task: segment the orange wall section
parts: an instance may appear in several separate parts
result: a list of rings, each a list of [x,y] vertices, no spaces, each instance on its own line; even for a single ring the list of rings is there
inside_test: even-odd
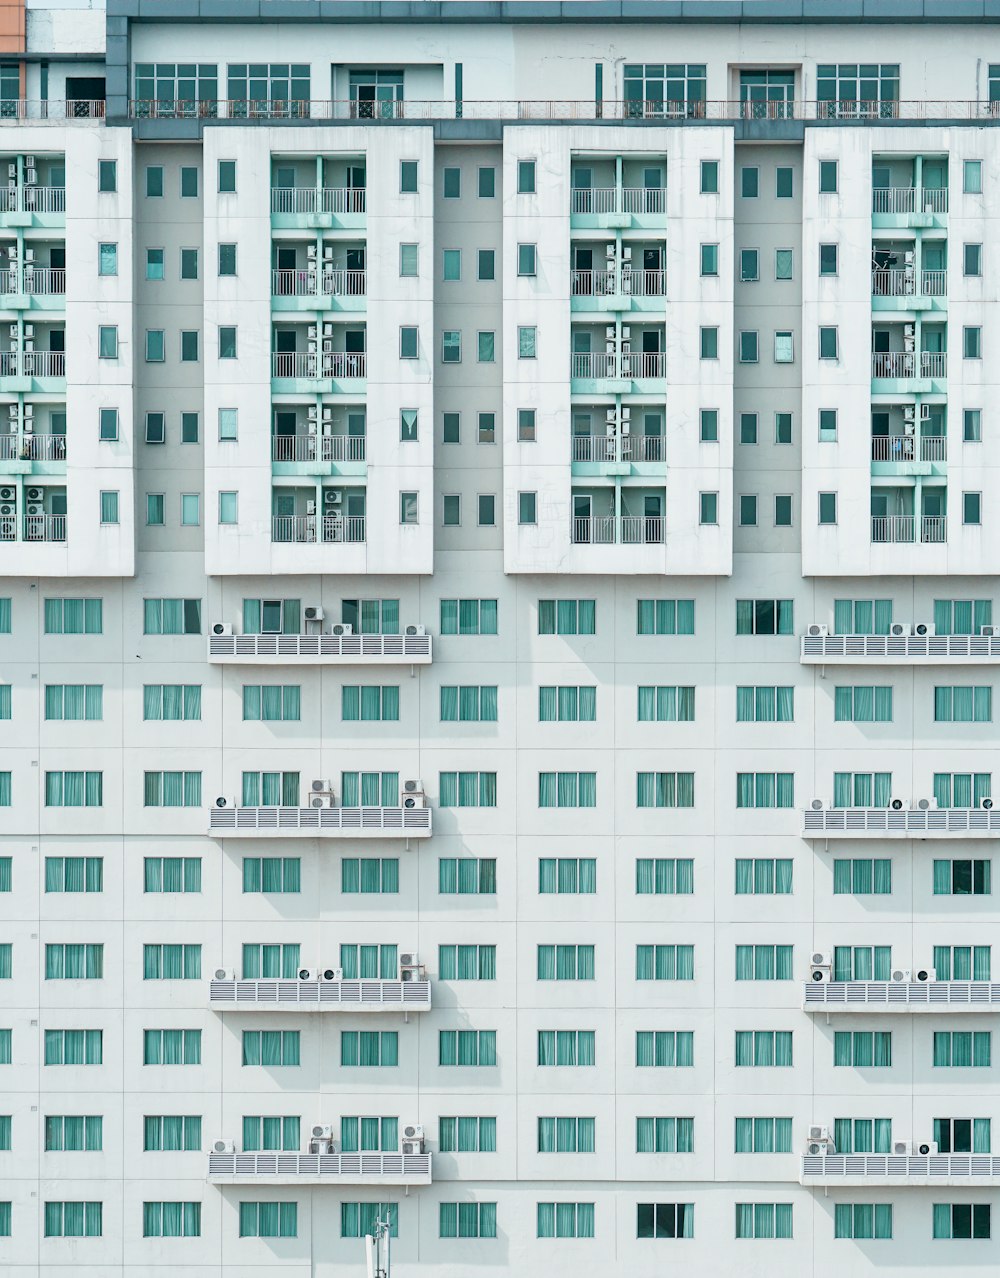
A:
[[[5,3],[0,0],[0,54],[25,51],[25,7],[24,0],[16,0],[12,3]]]

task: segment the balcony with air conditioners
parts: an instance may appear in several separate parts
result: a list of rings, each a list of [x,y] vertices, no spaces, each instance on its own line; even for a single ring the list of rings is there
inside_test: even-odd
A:
[[[910,238],[901,238],[897,234],[873,240],[871,280],[872,312],[929,313],[946,311],[948,287],[947,254],[947,239],[939,232],[933,232],[930,239],[917,230]]]
[[[300,397],[283,397],[272,405],[271,462],[274,477],[321,476],[364,479],[367,472],[367,434],[366,407],[363,400],[351,403],[335,399],[330,403],[323,396]]]
[[[585,547],[618,546],[663,546],[665,539],[665,488],[625,484],[613,481],[602,485],[595,482],[586,486],[574,484],[571,493],[570,541],[574,546]]]
[[[293,633],[282,628],[282,600],[262,600],[262,626],[258,633],[241,633],[230,621],[211,622],[208,639],[208,660],[210,664],[269,665],[325,664],[347,666],[427,665],[432,662],[432,640],[425,627],[417,622],[402,625],[399,633],[356,633],[353,624],[328,620],[324,607],[307,603],[302,611],[302,621]]]
[[[827,622],[810,623],[801,639],[800,663],[819,665],[965,665],[986,664],[1000,660],[1000,626],[979,625],[976,633],[957,633],[937,635],[934,622],[889,622],[884,624],[882,633],[838,633]]]
[[[872,545],[896,545],[943,546],[947,541],[947,487],[943,477],[932,474],[925,476],[919,474],[908,479],[900,476],[881,478],[873,475],[870,497],[870,537]]]
[[[1000,809],[995,809],[990,798],[983,799],[976,807],[940,807],[934,797],[920,797],[914,800],[894,795],[882,800],[877,806],[839,804],[823,798],[813,798],[802,812],[802,836],[807,839],[923,839],[930,840],[992,838],[1000,835]]]
[[[996,1185],[1000,1180],[1000,1157],[987,1153],[943,1151],[937,1141],[900,1139],[863,1140],[864,1145],[882,1144],[886,1147],[880,1151],[855,1148],[842,1152],[837,1148],[836,1129],[816,1123],[810,1127],[800,1165],[799,1183],[806,1186],[843,1187],[967,1187]]]
[[[65,228],[65,154],[35,154],[9,152],[0,153],[0,182],[6,168],[6,186],[0,186],[0,229]]]
[[[944,155],[901,155],[895,154],[874,156],[872,162],[872,228],[883,230],[907,230],[946,229],[949,205],[948,192],[948,157]]]
[[[0,395],[12,396],[30,393],[39,393],[65,396],[66,386],[65,321],[38,320],[26,321],[22,313],[16,319],[6,322],[0,321]]]
[[[367,490],[355,480],[353,487],[347,487],[338,482],[319,482],[308,485],[291,480],[272,487],[272,542],[276,544],[316,544],[341,545],[366,543]]]
[[[943,402],[913,401],[881,402],[871,409],[871,476],[879,479],[902,478],[945,479],[947,474],[947,408]]]
[[[643,237],[625,241],[619,236],[615,239],[575,239],[571,246],[572,265],[570,282],[571,312],[600,312],[663,313],[666,299],[665,241]]]
[[[0,401],[0,484],[7,490],[5,500],[9,502],[14,498],[13,488],[3,477],[66,476],[66,402],[27,401],[19,397],[6,402]]]
[[[363,230],[366,225],[366,163],[364,154],[315,155],[311,156],[273,154],[271,160],[271,225],[273,230]]]
[[[645,157],[638,153],[614,156],[599,152],[592,156],[581,153],[573,157],[571,168],[570,225],[573,230],[664,230],[666,226],[666,166],[662,154]]]
[[[209,1007],[219,1011],[384,1013],[400,1012],[407,1016],[411,1012],[425,1012],[431,1009],[431,984],[417,954],[410,952],[401,953],[398,974],[390,978],[368,977],[345,979],[343,969],[330,966],[301,970],[296,977],[288,979],[239,979],[233,970],[217,969],[209,987]]]
[[[293,1186],[328,1185],[408,1188],[432,1184],[432,1155],[425,1150],[423,1127],[417,1124],[403,1125],[396,1149],[344,1149],[344,1141],[335,1141],[333,1125],[318,1123],[312,1127],[307,1150],[237,1151],[235,1142],[223,1139],[214,1142],[209,1153],[207,1180],[218,1185],[266,1186],[271,1185]],[[352,1139],[347,1142],[352,1146],[369,1143],[364,1139]],[[381,1134],[371,1144],[383,1145]]]
[[[272,312],[364,312],[366,308],[366,248],[364,240],[326,239],[320,232],[309,240],[302,237],[275,239],[272,245],[271,294]]]
[[[572,408],[570,448],[571,471],[574,478],[663,479],[666,468],[665,425],[665,405],[623,402],[618,396],[614,403],[575,403]]]
[[[272,394],[356,395],[364,393],[366,374],[366,325],[358,320],[337,322],[325,318],[315,322],[287,320],[273,325],[272,346]]]
[[[817,951],[812,954],[808,978],[803,987],[803,1007],[805,1011],[829,1013],[907,1013],[960,1014],[993,1013],[1000,1005],[1000,983],[989,979],[939,980],[936,970],[932,966],[909,968],[887,966],[876,974],[884,979],[847,979],[856,973],[839,970],[835,955]]]
[[[228,795],[217,796],[209,812],[209,832],[220,837],[276,838],[293,837],[363,839],[404,839],[429,837],[432,831],[432,810],[428,805],[421,781],[403,780],[398,794],[380,796],[398,798],[395,804],[342,806],[337,804],[329,781],[318,779],[310,782],[305,805],[286,802],[293,794],[281,794],[283,804],[247,805]]]
[[[929,394],[944,395],[947,391],[948,356],[947,351],[947,324],[942,321],[924,321],[918,315],[913,321],[881,319],[872,322],[871,391],[873,397],[884,396],[894,397]]]
[[[65,543],[67,535],[67,503],[65,483],[37,482],[33,475],[27,483],[22,475],[8,477],[0,473],[0,543]]]
[[[605,395],[646,395],[662,398],[666,392],[665,324],[647,320],[640,324],[634,322],[624,323],[619,316],[613,323],[574,323],[571,328],[571,392],[572,396]]]
[[[0,312],[49,311],[63,312],[65,308],[66,278],[65,240],[33,238],[29,241],[0,238]]]

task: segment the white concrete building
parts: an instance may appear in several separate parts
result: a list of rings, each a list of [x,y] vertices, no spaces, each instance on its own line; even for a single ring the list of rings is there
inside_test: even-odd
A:
[[[24,47],[0,57],[0,486],[0,1265],[5,1275],[145,1278],[182,1265],[190,1278],[360,1275],[375,1218],[392,1219],[394,1273],[784,1275],[966,1273],[992,1262],[1000,1172],[992,875],[998,551],[998,388],[1000,3],[846,2],[398,4],[112,0],[107,12],[27,6]]]

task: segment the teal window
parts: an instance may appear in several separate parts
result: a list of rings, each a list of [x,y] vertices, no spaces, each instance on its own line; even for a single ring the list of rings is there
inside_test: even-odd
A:
[[[991,1205],[987,1203],[934,1203],[932,1209],[933,1239],[989,1239],[991,1235]]]
[[[691,895],[694,891],[694,861],[690,858],[637,858],[636,863],[636,895]]]
[[[935,859],[933,863],[933,890],[935,895],[991,895],[991,861],[986,859]]]
[[[201,634],[201,599],[161,598],[145,598],[144,603],[144,635],[164,635]]]
[[[0,1029],[0,1065],[12,1063],[12,1030],[8,1028]],[[46,1060],[45,1064],[49,1064],[49,1060]]]
[[[103,325],[98,327],[98,357],[104,359],[118,359],[118,330],[116,325]]]
[[[702,159],[700,166],[700,187],[701,193],[717,194],[719,190],[719,162],[715,160],[708,160]]]
[[[415,442],[418,438],[418,409],[400,409],[400,442]]]
[[[891,947],[887,945],[877,946],[834,946],[833,980],[838,981],[889,981],[891,972]]]
[[[146,498],[146,525],[152,527],[162,527],[165,523],[165,498],[163,493],[147,493]]]
[[[593,1066],[595,1062],[595,1032],[591,1030],[539,1030],[537,1037],[537,1062],[539,1066]]]
[[[193,1152],[202,1150],[202,1117],[194,1115],[144,1116],[143,1123],[143,1150],[151,1152]]]
[[[496,1127],[498,1122],[494,1116],[441,1116],[438,1121],[439,1143],[440,1152],[495,1152],[497,1147]]]
[[[745,412],[740,414],[739,423],[739,444],[744,445],[756,445],[758,441],[758,415],[754,412]]]
[[[654,1067],[661,1068],[694,1067],[693,1031],[636,1031],[635,1046],[635,1063],[637,1067]]]
[[[477,255],[477,277],[479,281],[493,281],[495,277],[495,250],[489,249],[479,249]]]
[[[44,1030],[44,1065],[101,1065],[103,1060],[102,1031],[95,1029],[89,1030],[83,1029],[61,1030]]]
[[[388,1220],[390,1237],[398,1237],[398,1204],[390,1202],[342,1202],[340,1208],[341,1238],[363,1238],[367,1235],[374,1235],[377,1220]]]
[[[218,243],[218,276],[235,276],[237,272],[237,245],[233,243]]]
[[[699,329],[700,343],[700,359],[719,359],[719,329],[715,326],[704,326]]]
[[[297,1238],[297,1214],[298,1204],[293,1201],[252,1202],[241,1201],[239,1205],[239,1237],[279,1238]]]
[[[794,277],[794,250],[790,248],[777,248],[775,252],[775,281],[791,281]]]
[[[518,359],[535,359],[537,355],[537,330],[535,326],[519,326],[517,331],[518,343]]]
[[[467,1066],[490,1067],[497,1065],[496,1044],[496,1030],[439,1030],[439,1065],[444,1066]]]
[[[761,1202],[739,1203],[735,1205],[736,1218],[735,1231],[735,1239],[792,1239],[793,1205],[789,1203],[769,1203]]]
[[[49,807],[82,807],[101,806],[103,802],[103,774],[99,772],[45,772],[45,804]]]
[[[689,1203],[647,1203],[639,1202],[637,1206],[636,1237],[640,1239],[653,1238],[694,1238],[694,1205]]]
[[[441,358],[443,363],[461,363],[461,332],[457,330],[443,330],[442,335],[442,353]]]
[[[12,797],[11,771],[0,771],[0,807],[11,807]]]
[[[287,1030],[244,1030],[242,1037],[242,1065],[247,1066],[261,1065],[268,1067],[300,1065],[300,1032]]]
[[[146,330],[145,337],[145,358],[147,362],[163,362],[165,358],[164,330],[154,329],[156,330]]]
[[[46,634],[101,634],[103,630],[103,599],[46,598],[44,602],[44,630]]]
[[[242,1118],[242,1149],[248,1152],[273,1151],[298,1151],[300,1147],[300,1120],[298,1116],[261,1116],[249,1115]]]
[[[100,1152],[103,1148],[103,1119],[101,1115],[80,1115],[50,1116],[46,1115],[44,1125],[44,1147],[47,1152]],[[5,1148],[10,1149],[9,1139]]]
[[[238,355],[238,326],[230,325],[220,325],[218,329],[218,359],[236,359]]]
[[[838,190],[838,160],[819,160],[819,194],[836,193]]]
[[[792,894],[793,862],[791,858],[764,858],[736,858],[735,863],[735,895],[749,895]]]
[[[200,493],[183,493],[181,497],[181,513],[180,522],[181,526],[200,526]]]
[[[934,718],[936,722],[990,722],[992,718],[992,686],[936,686],[934,690]]]
[[[794,718],[794,686],[738,686],[736,690],[736,722],[791,722]]]
[[[637,635],[693,635],[695,631],[695,600],[649,599],[638,599],[637,604]]]
[[[719,245],[714,243],[703,243],[700,247],[700,273],[702,277],[714,277],[719,275]]]
[[[976,599],[958,600],[936,599],[934,603],[934,622],[937,635],[979,635],[983,627],[992,624],[992,599]]]
[[[892,891],[892,860],[887,858],[854,858],[850,859],[835,859],[833,863],[833,894],[870,895],[889,895]]]
[[[44,697],[45,720],[84,720],[97,721],[103,719],[103,686],[98,684],[90,685],[46,685]],[[5,716],[0,710],[0,718],[9,718],[9,694],[7,698],[8,712]],[[0,707],[4,702],[4,698],[0,695]]]
[[[982,355],[982,329],[978,326],[964,326],[962,330],[963,340],[963,357],[967,359],[980,359]]]
[[[746,527],[756,527],[758,522],[758,499],[756,495],[740,495],[739,500],[739,525]]]
[[[462,857],[439,857],[438,890],[440,895],[473,894],[494,895],[497,889],[496,858]]]
[[[400,160],[400,176],[399,187],[400,193],[417,193],[418,187],[418,160]]]
[[[538,600],[538,633],[563,635],[592,634],[596,633],[596,604],[594,600],[586,599],[571,599],[549,600]]]
[[[982,521],[982,492],[963,492],[962,496],[963,510],[963,525],[979,525]]]
[[[45,857],[45,893],[97,893],[103,891],[103,857],[69,856],[67,857]]]
[[[301,690],[299,685],[243,685],[242,693],[243,701],[243,721],[299,721],[301,717]]]
[[[238,439],[239,424],[238,409],[220,407],[218,411],[218,437],[221,442],[232,442]]]
[[[461,195],[461,169],[456,167],[446,167],[443,171],[443,197],[447,199],[458,199]]]
[[[838,435],[838,409],[819,409],[819,442],[836,442]]]
[[[243,943],[242,948],[242,979],[296,979],[300,966],[300,945],[296,943]]]
[[[443,722],[497,722],[497,687],[493,685],[447,685],[440,688],[440,717]]]
[[[399,333],[399,359],[418,359],[419,347],[419,332],[417,326],[400,326]]]
[[[745,945],[738,944],[735,949],[735,980],[740,981],[760,981],[791,980],[793,975],[792,962],[794,948],[790,945],[777,945],[767,944]]]
[[[517,167],[517,193],[522,194],[534,194],[536,189],[536,168],[534,160],[519,160]]]
[[[199,252],[198,248],[180,248],[180,279],[185,280],[198,280]]]
[[[700,414],[700,438],[702,442],[719,442],[719,417],[717,409],[701,409]]]
[[[341,620],[352,625],[356,634],[399,634],[399,599],[343,599]]]
[[[394,1031],[341,1031],[341,1065],[345,1067],[394,1067],[398,1065],[398,1033]]]
[[[159,685],[143,685],[143,717],[145,721],[201,721],[201,685],[189,685],[161,684]]]
[[[735,1034],[735,1066],[740,1067],[768,1068],[775,1067],[791,1067],[793,1063],[793,1035],[791,1031],[768,1030],[738,1030]]]
[[[740,253],[740,282],[757,282],[759,278],[759,253],[757,249],[742,249]]]
[[[757,198],[759,194],[759,169],[755,166],[742,166],[741,171],[741,198]]]
[[[495,179],[496,171],[494,167],[490,166],[481,166],[478,170],[478,193],[480,198],[494,198],[496,193],[495,188]]]
[[[12,891],[12,856],[0,856],[0,893],[8,892]],[[96,860],[100,860],[100,858],[92,858]]]
[[[596,858],[539,858],[539,894],[594,894],[596,890]]]
[[[734,1153],[792,1153],[792,1119],[788,1117],[735,1117]]]
[[[117,408],[101,408],[99,412],[99,439],[103,442],[116,442],[119,438],[119,417]]]
[[[217,186],[218,194],[224,194],[236,193],[237,164],[236,160],[218,160]]]
[[[197,198],[199,189],[199,171],[196,167],[182,166],[180,170],[180,193],[183,198]]]
[[[736,635],[790,635],[794,633],[794,609],[792,600],[750,599],[737,599],[736,604]]]
[[[497,635],[497,601],[493,599],[441,599],[440,604],[440,629],[442,635]]]
[[[958,946],[936,945],[933,948],[933,966],[939,980],[946,981],[991,980],[991,946]]]
[[[695,688],[691,686],[639,686],[637,690],[638,702],[637,710],[638,722],[693,722],[695,718]]]
[[[636,949],[636,980],[681,980],[688,981],[694,979],[694,946],[682,944],[637,944]]]
[[[418,276],[419,270],[419,246],[415,243],[401,243],[399,247],[399,277],[404,278],[414,278]]]
[[[981,806],[983,800],[991,796],[991,773],[934,773],[934,796],[941,808],[961,807],[965,808]]]
[[[399,1147],[398,1118],[390,1116],[342,1116],[340,1122],[342,1152],[397,1152]],[[287,1148],[298,1149],[297,1140]]]
[[[818,524],[822,526],[834,525],[838,522],[837,513],[837,492],[819,492],[818,497]],[[776,523],[778,522],[776,515]]]
[[[539,774],[538,795],[538,804],[540,808],[548,807],[571,808],[596,807],[596,773],[588,772],[543,772]]]
[[[399,892],[399,858],[368,858],[346,857],[342,860],[341,871],[341,891],[346,894],[395,894]]]
[[[244,856],[243,861],[243,893],[289,893],[301,891],[301,859],[297,857],[262,857]]]
[[[838,1153],[889,1153],[891,1149],[891,1120],[887,1118],[862,1119],[834,1118],[834,1144]]]
[[[118,276],[118,247],[116,243],[100,243],[98,257],[98,276]]]
[[[534,243],[519,243],[517,247],[517,275],[524,277],[534,277],[537,273],[537,249]]]
[[[890,1240],[893,1235],[893,1205],[889,1203],[839,1203],[834,1205],[834,1238],[861,1240]]]
[[[439,804],[442,808],[449,807],[496,807],[496,772],[441,772],[439,776]]]
[[[938,1144],[939,1153],[966,1153],[987,1154],[991,1152],[991,1120],[987,1118],[973,1118],[971,1119],[935,1119],[933,1127],[933,1140]]]
[[[774,335],[774,363],[794,363],[794,340],[792,331],[776,331]]]
[[[341,802],[344,807],[381,807],[397,806],[399,802],[399,775],[395,772],[341,772]],[[296,795],[298,790],[298,774],[296,774]]]
[[[472,980],[479,981],[496,979],[496,945],[457,944],[459,945],[438,945],[438,974],[440,980]]]
[[[538,981],[595,980],[595,968],[594,964],[595,950],[594,945],[552,944],[542,944],[537,946],[537,977]]]
[[[537,1120],[537,1148],[539,1153],[595,1153],[595,1119],[591,1117],[561,1117],[539,1116]]]
[[[161,282],[164,278],[164,250],[160,248],[147,248],[146,255],[145,275],[147,280]]]
[[[44,1222],[43,1231],[45,1237],[101,1237],[103,1226],[103,1204],[99,1201],[46,1201],[44,1205]]]
[[[200,807],[202,802],[202,774],[198,772],[148,772],[144,773],[144,807]]]
[[[792,438],[793,428],[793,420],[791,412],[775,412],[775,443],[779,445],[789,445],[793,442]]]
[[[103,160],[98,160],[98,192],[103,193],[113,193],[117,191],[117,162],[113,160]]]
[[[198,330],[182,330],[180,336],[180,356],[181,362],[197,362],[199,358],[200,335]]]
[[[776,171],[776,198],[794,198],[794,171],[791,167],[777,166]]]
[[[594,1203],[540,1202],[536,1206],[536,1233],[538,1238],[594,1238]]]
[[[145,1201],[143,1205],[143,1236],[168,1238],[181,1237],[201,1237],[201,1203],[196,1201]]]
[[[636,1118],[636,1153],[693,1153],[693,1137],[694,1119],[687,1117],[650,1117],[642,1116]]]
[[[840,635],[852,634],[865,635],[888,635],[893,617],[893,601],[889,599],[869,599],[863,600],[837,599],[834,603],[834,631]]]
[[[835,722],[870,722],[887,723],[893,720],[893,686],[854,685],[835,688],[834,706],[835,710]]]
[[[202,862],[200,857],[144,857],[144,893],[200,893],[202,889]]]
[[[835,1067],[874,1068],[889,1068],[892,1064],[892,1037],[890,1031],[836,1031],[834,1035],[834,1058],[833,1063]]]
[[[202,970],[201,959],[201,944],[168,943],[164,944],[143,944],[143,980],[168,980],[201,979]]]
[[[736,808],[792,808],[794,804],[794,773],[771,773],[736,773]]]
[[[694,806],[694,772],[638,772],[637,777],[637,808],[685,808]]]
[[[838,272],[838,244],[822,243],[819,246],[819,276],[836,276]]]
[[[537,523],[537,494],[532,491],[520,491],[518,495],[518,523],[522,526],[533,525]]]

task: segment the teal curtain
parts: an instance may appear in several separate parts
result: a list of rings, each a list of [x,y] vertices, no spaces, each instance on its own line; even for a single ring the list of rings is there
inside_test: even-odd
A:
[[[11,634],[12,619],[11,597],[0,597],[0,634]],[[46,617],[48,614],[48,605],[50,601],[46,600]]]

